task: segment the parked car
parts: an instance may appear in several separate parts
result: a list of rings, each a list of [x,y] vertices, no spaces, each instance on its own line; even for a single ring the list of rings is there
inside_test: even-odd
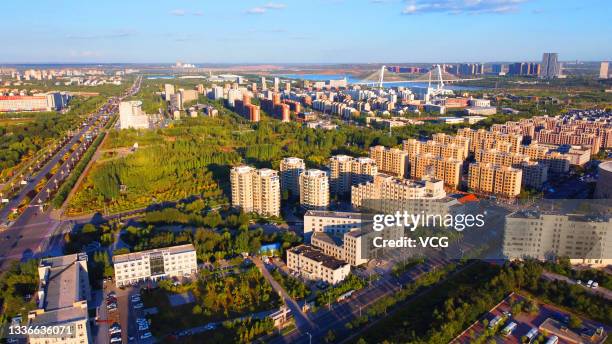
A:
[[[143,333],[140,337],[140,339],[146,339],[152,337],[151,333],[150,332],[147,332]]]
[[[143,307],[143,304],[141,303],[138,303],[134,304],[133,308],[135,309],[139,309]]]

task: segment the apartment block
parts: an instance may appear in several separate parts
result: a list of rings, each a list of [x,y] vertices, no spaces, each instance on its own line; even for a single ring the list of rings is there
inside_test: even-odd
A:
[[[150,280],[154,281],[171,277],[181,277],[187,275],[193,274],[197,272],[197,260],[195,248],[192,244],[174,246],[144,251],[113,256],[113,262],[115,274],[115,280],[117,287],[126,286],[135,283]]]
[[[510,214],[506,217],[503,249],[504,255],[510,259],[517,259],[532,258],[544,260],[556,257],[569,257],[571,262],[575,264],[586,264],[598,267],[612,264],[612,230],[612,221],[609,217],[601,216],[590,216],[582,214],[564,214],[551,212],[547,213],[534,211],[521,211]]]
[[[317,281],[323,281],[333,285],[337,284],[344,280],[350,273],[350,265],[347,263],[324,253],[320,250],[306,245],[302,245],[297,247],[292,248],[287,251],[287,265],[290,271],[297,272],[306,279]]]
[[[522,170],[511,167],[497,165],[489,163],[474,163],[469,165],[468,187],[478,192],[488,194],[493,194],[508,198],[512,198],[518,196],[521,190],[522,176]]]
[[[423,199],[441,199],[447,196],[443,187],[443,181],[432,178],[426,177],[425,180],[416,181],[399,178],[390,175],[382,174],[377,174],[372,182],[358,185],[352,187],[351,198],[351,202],[354,207],[361,207],[365,200],[400,200]]]
[[[424,142],[413,139],[403,140],[403,150],[407,152],[410,158],[418,154],[430,154],[437,157],[441,157],[447,159],[465,160],[467,158],[468,152],[464,145],[460,145],[453,143],[447,143],[437,142],[432,140]]]
[[[495,149],[489,150],[479,150],[475,152],[475,160],[480,163],[489,163],[502,166],[512,166],[517,165],[530,160],[529,156],[522,154],[499,151]]]
[[[309,210],[304,214],[304,228],[303,232],[305,242],[308,242],[311,234],[320,232],[329,233],[335,235],[341,235],[347,232],[361,228],[362,218],[362,214],[354,212],[319,211]]]
[[[474,130],[469,128],[462,128],[457,131],[457,135],[464,137],[469,139],[469,152],[475,152],[479,150],[498,149],[509,152],[518,153],[520,149],[523,138],[521,134],[507,134],[490,131],[483,129]]]
[[[37,344],[58,343],[78,344],[93,343],[93,337],[89,326],[88,303],[91,293],[90,289],[87,262],[87,253],[75,254],[41,259],[38,267],[39,283],[36,299],[36,308],[28,313],[28,326],[66,326],[66,333],[70,332],[73,334],[55,338],[42,338],[35,336],[30,336],[28,342]]]
[[[232,205],[237,208],[241,209],[245,212],[254,212],[262,215],[273,216],[280,216],[280,179],[277,171],[269,169],[257,169],[245,165],[232,168],[230,174],[230,178],[232,193]]]
[[[330,158],[329,164],[330,170],[330,189],[332,193],[339,194],[348,194],[351,190],[351,186],[373,180],[373,176],[378,173],[378,168],[375,161],[370,158],[355,158],[345,155],[338,155]]]
[[[327,208],[330,202],[329,189],[329,178],[327,173],[323,171],[315,169],[308,169],[299,175],[300,193],[300,203],[303,208],[315,210],[323,210]]]
[[[297,197],[300,192],[299,180],[299,176],[305,169],[305,165],[304,160],[299,158],[293,157],[288,157],[281,160],[280,165],[280,177],[281,189],[282,191],[287,190],[292,194],[290,195]]]
[[[513,166],[522,170],[522,186],[527,187],[533,188],[538,190],[542,188],[543,184],[548,180],[548,166],[543,163],[531,161],[524,161],[517,165]]]
[[[461,178],[461,174],[463,161],[458,159],[435,156],[432,154],[419,154],[410,158],[410,177],[413,179],[421,179],[425,176],[430,176],[437,179],[442,180],[444,184],[454,188],[458,188]]]
[[[395,148],[387,148],[383,146],[370,147],[370,156],[376,163],[378,167],[378,171],[400,177],[406,177],[408,174],[408,153],[402,150]]]

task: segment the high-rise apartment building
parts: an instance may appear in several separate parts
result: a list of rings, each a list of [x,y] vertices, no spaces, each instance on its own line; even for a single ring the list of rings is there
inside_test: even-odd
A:
[[[516,168],[486,163],[474,163],[469,166],[468,186],[475,191],[481,193],[498,195],[507,198],[512,198],[518,196],[521,190],[522,176],[522,170]]]
[[[145,114],[142,110],[142,101],[124,101],[119,104],[119,110],[120,116],[119,120],[121,129],[127,129],[131,128],[138,129],[148,129],[150,125],[149,120],[149,116]]]
[[[475,152],[475,160],[480,163],[489,163],[502,166],[506,166],[511,167],[530,160],[529,156],[519,153],[505,152],[494,149],[488,150],[479,150]]]
[[[254,212],[262,215],[273,216],[280,216],[280,179],[277,171],[269,169],[258,169],[248,166],[233,167],[230,173],[230,177],[232,193],[232,205],[246,212]]]
[[[463,164],[463,160],[456,159],[451,157],[446,158],[440,156],[436,156],[430,153],[425,153],[423,154],[418,154],[410,158],[410,177],[413,179],[420,179],[427,176],[441,180],[444,184],[454,188],[458,188],[461,178],[461,173]]]
[[[52,338],[41,336],[31,336],[27,342],[37,344],[58,343],[81,344],[94,342],[89,324],[88,302],[91,293],[90,288],[86,253],[76,254],[41,259],[38,267],[39,283],[36,299],[36,308],[28,313],[28,326],[35,328],[64,326],[64,331],[67,335],[62,337]]]
[[[543,185],[548,179],[548,166],[543,163],[532,161],[524,161],[514,167],[518,168],[522,170],[522,183],[521,181],[523,187],[529,187],[537,190],[541,189]]]
[[[175,93],[175,89],[174,85],[170,84],[165,84],[164,86],[164,90],[165,100],[168,101],[170,100],[170,96],[174,94]]]
[[[329,206],[330,199],[329,190],[329,179],[328,174],[324,171],[313,169],[308,169],[301,173],[299,177],[300,191],[300,204],[304,209],[323,210]]]
[[[381,145],[370,147],[370,156],[376,163],[378,167],[378,171],[400,177],[406,177],[408,174],[408,153],[402,150],[395,148],[387,148]]]
[[[356,158],[344,155],[338,155],[330,158],[329,164],[330,170],[330,189],[333,194],[345,194],[350,193],[352,185],[367,182],[372,180],[374,175],[378,174],[378,167],[373,159],[364,157]]]
[[[544,53],[542,58],[540,78],[547,79],[556,78],[561,75],[561,68],[560,64],[558,60],[558,53]]]
[[[296,157],[288,157],[281,160],[280,165],[281,191],[288,190],[293,197],[297,197],[300,193],[299,176],[305,169],[305,165],[304,160]]]
[[[609,75],[609,63],[608,61],[604,61],[600,63],[599,78],[602,79],[608,79]]]

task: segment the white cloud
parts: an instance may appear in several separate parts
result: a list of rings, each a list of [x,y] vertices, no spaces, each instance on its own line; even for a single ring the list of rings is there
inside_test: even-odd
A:
[[[186,11],[183,9],[175,9],[173,10],[169,11],[170,15],[177,16],[184,16],[186,15]]]
[[[251,8],[247,10],[246,11],[247,14],[263,14],[267,12],[269,10],[279,10],[283,9],[287,7],[287,5],[283,3],[274,3],[270,2],[266,4],[265,5]]]
[[[408,15],[435,13],[458,14],[472,14],[495,13],[499,14],[506,13],[516,12],[520,10],[520,5],[528,0],[408,0],[406,5],[401,13]]]

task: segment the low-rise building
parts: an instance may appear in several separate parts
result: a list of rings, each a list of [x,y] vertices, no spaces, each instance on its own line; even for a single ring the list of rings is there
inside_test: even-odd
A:
[[[347,263],[326,254],[320,250],[307,245],[301,245],[287,250],[287,266],[290,271],[298,273],[306,279],[317,281],[323,281],[333,285],[341,282],[350,274],[350,265]]]
[[[195,248],[192,244],[181,245],[144,251],[113,256],[113,261],[115,276],[115,280],[117,287],[124,286],[139,282],[150,280],[154,281],[171,277],[180,277],[193,274],[197,272],[197,260]]]

